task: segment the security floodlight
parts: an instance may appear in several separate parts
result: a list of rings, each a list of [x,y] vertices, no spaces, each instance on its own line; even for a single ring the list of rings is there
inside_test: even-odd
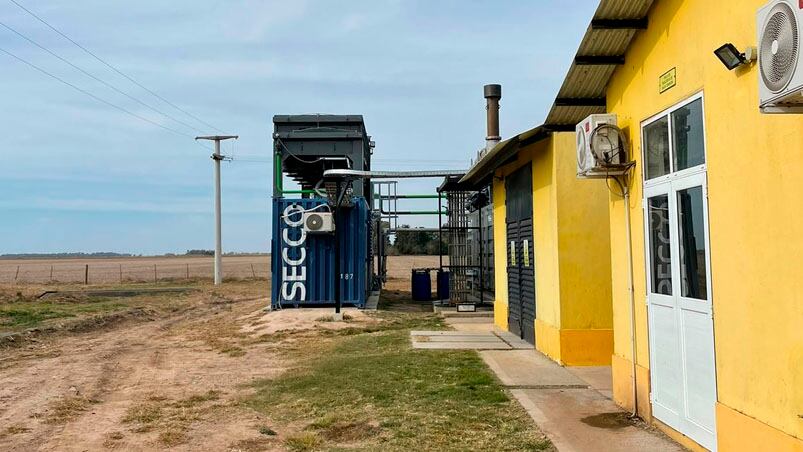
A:
[[[755,60],[755,48],[751,47],[748,47],[745,53],[740,52],[732,43],[726,43],[713,52],[728,70],[732,70],[741,65],[750,63],[751,61]]]

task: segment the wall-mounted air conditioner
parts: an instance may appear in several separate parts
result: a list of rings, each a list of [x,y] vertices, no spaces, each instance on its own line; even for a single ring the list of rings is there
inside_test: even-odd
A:
[[[610,114],[593,114],[576,125],[577,164],[577,178],[591,178],[620,175],[628,162],[624,135],[618,127],[616,115]]]
[[[335,225],[332,213],[328,212],[307,212],[303,214],[303,227],[305,232],[312,233],[331,233],[335,231]]]
[[[803,113],[803,65],[801,65],[800,38],[801,27],[803,27],[803,5],[797,0],[773,0],[763,7],[757,12],[759,84],[760,110],[765,113]]]

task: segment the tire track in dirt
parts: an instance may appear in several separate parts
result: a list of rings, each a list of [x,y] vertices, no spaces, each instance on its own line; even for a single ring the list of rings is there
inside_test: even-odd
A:
[[[221,405],[213,419],[201,419],[189,428],[186,442],[178,445],[178,450],[203,448],[226,449],[232,444],[252,441],[267,446],[257,431],[257,425],[267,420],[231,404],[244,390],[241,385],[254,379],[273,376],[283,368],[274,353],[258,342],[250,345],[245,356],[231,357],[188,335],[206,323],[220,322],[237,327],[243,324],[242,315],[265,306],[265,299],[249,298],[232,302],[214,301],[205,306],[168,318],[145,323],[127,323],[114,330],[83,333],[8,352],[19,354],[0,373],[0,450],[94,450],[110,448],[125,450],[152,450],[164,448],[158,441],[158,432],[134,433],[132,425],[122,422],[130,408],[154,398],[171,402],[209,391],[218,391],[222,396],[215,404]],[[83,400],[83,407],[63,422],[53,423],[52,418],[59,402],[66,400]],[[10,428],[17,428],[14,434],[3,433]]]

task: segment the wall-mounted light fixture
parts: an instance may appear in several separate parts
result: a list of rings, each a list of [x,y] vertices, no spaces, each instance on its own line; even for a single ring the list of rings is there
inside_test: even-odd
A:
[[[755,47],[748,47],[744,53],[740,52],[732,43],[726,43],[715,50],[714,53],[728,70],[732,70],[741,65],[748,64],[756,59],[756,51]]]

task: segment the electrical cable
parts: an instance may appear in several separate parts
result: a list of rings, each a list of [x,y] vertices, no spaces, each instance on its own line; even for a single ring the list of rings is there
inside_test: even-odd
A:
[[[101,63],[139,87],[170,106],[202,124],[215,130],[222,133],[223,131],[209,123],[171,102],[140,83],[113,65],[109,63],[88,49],[77,42],[33,12],[15,0],[8,0],[43,24],[88,54]]]
[[[193,138],[191,135],[176,130],[158,123],[147,118],[139,115],[111,102],[97,96],[88,91],[73,84],[20,57],[0,47],[0,51],[38,71],[92,98],[97,101],[131,116],[175,134],[186,137]],[[205,146],[201,145],[203,147],[209,149]]]
[[[288,214],[279,216],[282,219],[292,216],[292,215],[299,214],[307,213],[318,209],[322,207],[326,207],[329,211],[330,212],[332,211],[331,207],[327,204],[320,204],[318,205],[307,209],[297,210],[296,210]]]
[[[109,88],[122,95],[159,114],[180,124],[190,128],[198,132],[203,132],[203,131],[183,121],[179,120],[131,95],[123,91],[115,86],[96,76],[66,59],[25,35],[17,30],[0,21],[0,25],[44,51],[56,58],[72,67],[87,76]]]
[[[291,151],[284,144],[280,138],[275,141],[280,144],[290,156],[302,163],[309,164],[316,163],[321,161],[337,159],[338,160],[346,160],[349,170],[351,167],[351,160],[346,157],[319,157],[315,159],[310,160],[306,160],[301,158],[297,156]]]

